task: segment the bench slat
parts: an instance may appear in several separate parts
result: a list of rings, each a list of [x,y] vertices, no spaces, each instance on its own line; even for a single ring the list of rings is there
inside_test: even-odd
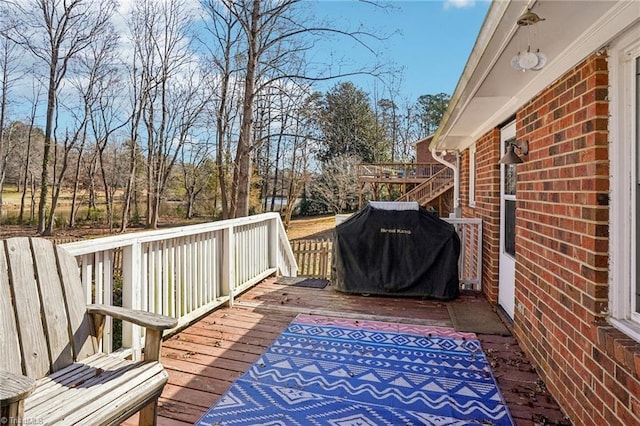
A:
[[[38,381],[38,393],[31,396],[27,402],[27,407],[31,404],[44,404],[47,400],[60,391],[60,389],[71,384],[79,382],[83,377],[91,374],[95,375],[95,368],[109,369],[119,365],[120,359],[103,354],[97,354],[92,357],[86,359],[67,368],[57,372]],[[89,365],[84,362],[89,360]]]
[[[83,418],[79,423],[84,424],[94,424],[98,422],[111,425],[119,425],[145,406],[148,402],[145,403],[145,398],[150,394],[155,394],[159,397],[166,382],[161,375],[157,375],[152,378],[144,382],[139,384],[137,388],[123,394],[117,395],[117,398],[110,401],[99,409],[92,413],[88,413],[87,417]],[[97,402],[96,407],[104,401]]]
[[[85,368],[77,372],[78,374],[74,375],[74,380],[63,383],[58,386],[48,387],[41,396],[41,390],[39,386],[25,404],[25,411],[33,412],[34,416],[51,419],[54,412],[64,412],[73,411],[75,403],[70,403],[71,400],[79,399],[78,404],[88,403],[87,396],[94,392],[100,392],[102,383],[106,382],[126,373],[128,371],[135,368],[135,364],[124,364],[114,365],[107,369],[89,368]],[[67,368],[74,368],[73,365]]]
[[[0,369],[15,374],[23,374],[17,329],[14,311],[12,303],[13,298],[11,294],[9,286],[7,265],[4,248],[4,244],[0,242]]]
[[[95,334],[92,329],[89,316],[86,312],[86,303],[83,298],[82,289],[78,266],[76,259],[67,252],[59,247],[56,247],[57,251],[58,263],[59,271],[63,286],[64,295],[67,301],[68,316],[71,329],[74,330],[73,337],[73,345],[76,362],[86,358],[97,352],[97,343],[93,337]]]
[[[24,366],[24,374],[31,378],[38,379],[44,377],[50,370],[50,363],[46,340],[41,319],[41,304],[35,280],[35,273],[29,240],[24,238],[11,238],[6,241],[7,257],[13,292],[15,296],[15,306],[20,342],[21,340]]]
[[[43,301],[43,311],[45,323],[45,331],[47,332],[50,357],[52,361],[52,371],[57,371],[73,363],[73,356],[70,341],[70,331],[66,311],[65,302],[60,281],[57,270],[57,263],[53,246],[49,241],[40,239],[31,239],[34,256],[35,266],[41,297]]]
[[[73,411],[71,415],[64,419],[71,424],[118,424],[148,404],[150,394],[159,396],[168,379],[168,374],[156,365],[155,369],[147,368],[143,371],[135,370],[130,372],[118,387],[109,392],[104,392],[99,395],[92,395],[87,404],[83,404],[77,411]],[[146,363],[145,367],[155,365],[152,363]]]
[[[80,380],[55,388],[49,388],[40,395],[41,389],[37,387],[35,393],[25,402],[25,417],[46,419],[49,423],[74,424],[80,422],[84,424],[104,423],[102,420],[89,422],[84,419],[104,406],[109,408],[100,415],[118,416],[118,413],[108,413],[108,411],[121,411],[128,408],[133,414],[141,407],[133,407],[131,403],[135,398],[148,401],[149,395],[149,389],[141,385],[147,382],[153,384],[153,389],[159,393],[167,379],[167,374],[159,363],[136,363],[121,359],[119,365],[113,366],[108,369],[89,368],[84,370]],[[46,402],[42,403],[42,396],[51,397],[55,395],[55,403],[50,403],[50,398],[44,398]],[[120,406],[114,406],[112,401],[120,399]],[[68,369],[76,369],[78,365],[71,365]],[[126,399],[121,397],[126,394]]]

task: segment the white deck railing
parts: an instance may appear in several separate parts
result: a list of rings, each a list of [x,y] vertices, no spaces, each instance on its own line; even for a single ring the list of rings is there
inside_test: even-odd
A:
[[[122,306],[166,315],[178,318],[178,329],[223,304],[233,304],[234,297],[274,273],[296,277],[297,266],[279,215],[273,212],[249,217],[175,228],[119,235],[65,244],[61,245],[78,259],[87,303],[114,304],[114,290],[122,290]],[[124,323],[122,331],[122,346],[133,350],[134,356],[138,355],[142,346],[143,329]],[[102,350],[112,352],[113,325],[109,320],[105,325]]]
[[[461,241],[461,250],[458,263],[459,283],[461,289],[482,290],[482,219],[470,218],[441,218],[454,226]]]

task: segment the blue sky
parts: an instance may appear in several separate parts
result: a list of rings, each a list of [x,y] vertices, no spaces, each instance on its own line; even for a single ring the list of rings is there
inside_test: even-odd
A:
[[[452,94],[486,15],[490,2],[483,0],[396,0],[387,2],[391,7],[387,9],[373,7],[366,2],[355,0],[320,0],[311,3],[315,16],[340,25],[348,25],[352,28],[362,27],[380,34],[392,34],[387,40],[371,43],[374,48],[381,51],[380,58],[387,62],[403,68],[402,80],[399,84],[401,97],[414,102],[420,95],[444,92]],[[338,55],[343,54],[356,64],[372,64],[377,58],[365,49],[359,48],[349,43],[341,43],[330,46]],[[350,78],[358,87],[370,93],[374,90],[374,84],[371,78],[360,77]],[[327,82],[327,88],[334,85],[337,81]]]
[[[403,69],[393,75],[398,81],[392,85],[398,89],[398,95],[392,98],[400,105],[405,100],[413,104],[420,95],[441,93],[452,94],[483,22],[490,4],[490,0],[310,0],[302,5],[313,18],[328,23],[327,27],[362,30],[389,37],[381,41],[369,39],[370,46],[380,54],[375,54],[342,38],[329,44],[315,46],[310,56],[319,64],[338,63],[337,58],[347,58],[342,66],[356,69],[372,65],[378,61]],[[369,76],[347,77],[373,98],[390,98],[390,94],[380,82]],[[31,79],[26,79],[13,90],[20,98],[13,111],[15,116],[27,116],[29,107],[20,102],[31,96]],[[339,80],[331,80],[317,85],[315,89],[324,92],[331,89]],[[131,1],[121,0],[122,8],[121,12],[126,14]],[[387,7],[375,7],[372,3],[379,3]]]

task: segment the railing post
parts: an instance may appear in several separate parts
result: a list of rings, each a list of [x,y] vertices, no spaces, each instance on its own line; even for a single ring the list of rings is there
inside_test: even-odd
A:
[[[123,247],[122,270],[122,287],[123,307],[134,309],[143,309],[142,302],[140,277],[141,279],[141,245],[138,241],[127,246]],[[141,340],[142,331],[140,327],[123,321],[123,347],[129,347],[132,351],[132,359],[139,360],[141,356],[142,347]]]
[[[232,224],[223,230],[223,251],[221,292],[228,295],[228,305],[233,307],[234,298],[235,276],[235,237]]]
[[[476,272],[478,279],[478,290],[482,291],[482,253],[483,249],[482,245],[483,241],[483,224],[481,219],[478,220],[478,225],[476,229],[477,249],[477,255]]]
[[[280,273],[279,268],[280,264],[279,259],[279,247],[280,237],[279,233],[280,227],[277,218],[272,218],[269,223],[269,233],[268,237],[269,241],[269,268],[276,268],[276,274]]]

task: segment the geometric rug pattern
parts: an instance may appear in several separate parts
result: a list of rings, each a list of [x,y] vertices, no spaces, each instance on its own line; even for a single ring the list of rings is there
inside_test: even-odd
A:
[[[461,333],[449,328],[344,319],[305,315],[299,315],[260,357],[198,421],[196,425],[317,425],[346,426],[363,425],[514,425],[479,342],[474,333]]]

